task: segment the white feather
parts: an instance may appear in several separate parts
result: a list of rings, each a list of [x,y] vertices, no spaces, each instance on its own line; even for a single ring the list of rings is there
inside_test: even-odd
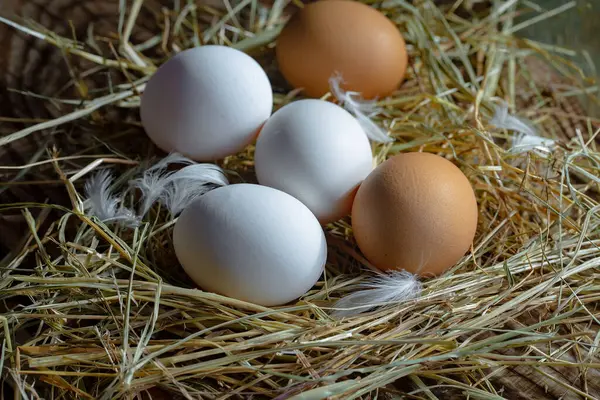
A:
[[[543,155],[551,152],[555,144],[554,140],[542,137],[538,135],[535,129],[529,122],[512,115],[508,111],[508,106],[505,102],[496,106],[494,115],[489,123],[497,128],[513,131],[517,133],[513,140],[510,152],[515,153],[519,153],[531,151],[535,151],[539,154]]]
[[[388,143],[393,141],[382,128],[373,122],[371,118],[381,112],[381,109],[377,107],[375,101],[365,100],[360,97],[360,93],[352,91],[345,91],[340,87],[343,82],[343,77],[339,74],[335,74],[329,79],[330,89],[331,91],[345,109],[353,115],[361,125],[366,134],[371,140],[384,143]]]
[[[217,187],[229,185],[229,183],[223,171],[217,166],[213,164],[195,164],[186,167],[168,176],[165,180],[165,189],[162,193],[159,200],[165,205],[172,215],[177,215],[190,204],[199,196]]]
[[[140,220],[133,211],[122,205],[123,201],[122,197],[115,195],[111,187],[113,180],[112,176],[109,170],[103,170],[90,177],[85,185],[86,199],[84,203],[84,208],[88,214],[96,217],[105,223],[114,222],[134,227],[139,225]]]
[[[157,201],[165,205],[172,215],[178,214],[197,197],[205,193],[215,187],[228,185],[228,181],[222,169],[213,164],[196,164],[192,161],[178,154],[171,154],[145,171],[141,177],[131,181],[130,185],[141,190],[142,194],[141,215],[145,215]],[[191,164],[175,172],[167,172],[167,167],[173,163]]]
[[[543,153],[550,153],[555,145],[555,141],[554,140],[538,136],[526,135],[521,134],[516,137],[511,148],[511,152],[515,152],[518,153],[530,151],[535,151],[539,154],[544,155]]]
[[[382,305],[399,303],[416,298],[421,294],[422,286],[416,275],[403,270],[404,271],[395,271],[388,274],[379,274],[358,285],[358,290],[338,301],[335,305],[336,310],[332,313],[332,317],[339,318],[357,315],[374,309]]]
[[[161,197],[165,188],[165,180],[170,174],[166,172],[166,170],[170,164],[176,163],[185,164],[193,164],[193,161],[177,153],[172,153],[146,170],[141,177],[130,181],[130,186],[137,188],[142,192],[142,202],[140,210],[140,215],[145,215],[156,201],[158,201]]]

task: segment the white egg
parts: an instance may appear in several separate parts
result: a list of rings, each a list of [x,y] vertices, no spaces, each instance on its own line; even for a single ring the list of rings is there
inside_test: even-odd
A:
[[[332,222],[346,215],[350,212],[356,190],[360,184],[373,169],[372,153],[369,141],[360,124],[352,115],[342,108],[327,101],[308,99],[291,103],[276,111],[263,127],[257,140],[255,156],[255,167],[258,180],[260,184],[279,189],[294,196],[304,203],[317,217],[323,223]]]
[[[323,229],[310,210],[294,197],[273,188],[251,184],[237,184],[218,188],[200,197],[183,211],[175,225],[173,237],[174,248],[178,259],[186,272],[200,288],[241,300],[266,306],[281,305],[296,299],[306,293],[318,280],[326,263],[327,247]]]
[[[208,45],[183,51],[162,65],[148,82],[143,94],[141,104],[141,121],[148,136],[158,147],[168,152],[178,152],[198,161],[209,161],[219,159],[236,153],[252,142],[261,126],[271,114],[273,98],[271,85],[266,74],[259,64],[250,56],[240,51],[226,46]]]

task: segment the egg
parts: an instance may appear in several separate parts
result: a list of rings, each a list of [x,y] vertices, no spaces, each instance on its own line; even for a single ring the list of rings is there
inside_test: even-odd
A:
[[[468,179],[457,166],[444,158],[433,154],[415,152],[393,156],[380,165],[365,179],[357,193],[352,210],[352,226],[358,246],[366,258],[376,267],[382,270],[405,270],[423,276],[437,276],[453,265],[470,249],[477,228],[478,208],[473,189]]]
[[[303,88],[306,95],[312,97],[321,97],[329,91],[329,78],[340,73],[345,82],[341,87],[346,90],[358,92],[365,98],[383,97],[394,91],[402,81],[406,72],[408,59],[405,42],[397,27],[381,12],[363,3],[347,0],[326,0],[306,5],[292,16],[278,37],[276,44],[276,55],[280,71],[289,83],[296,88]]]
[[[277,110],[265,124],[261,131],[256,144],[255,157],[255,167],[258,183],[281,190],[299,199],[314,213],[321,223],[332,222],[350,213],[352,203],[356,190],[362,181],[373,170],[373,159],[369,141],[360,124],[349,112],[334,104],[326,101],[313,99],[305,99],[290,103]]]
[[[269,79],[260,65],[250,56],[238,50],[229,47],[216,45],[206,45],[183,51],[164,63],[150,79],[144,91],[141,102],[141,121],[148,136],[157,146],[167,152],[178,152],[198,161],[207,161],[216,160],[239,152],[254,140],[259,129],[272,113],[273,94]]]
[[[254,184],[236,184],[215,189],[201,196],[183,211],[174,226],[173,243],[177,258],[190,278],[202,289],[256,304],[268,306],[285,304],[305,294],[318,280],[324,268],[327,255],[326,241],[322,227],[308,208],[295,198],[279,190]]]

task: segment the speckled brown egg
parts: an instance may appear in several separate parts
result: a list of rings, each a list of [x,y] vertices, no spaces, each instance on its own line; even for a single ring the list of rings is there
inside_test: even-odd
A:
[[[329,92],[329,79],[334,75],[340,73],[344,81],[342,89],[359,92],[365,99],[385,96],[395,90],[404,78],[407,66],[407,53],[404,39],[398,29],[387,17],[377,10],[360,2],[345,0],[322,0],[305,6],[292,17],[281,32],[276,45],[276,51],[279,67],[283,75],[290,84],[296,88],[302,88],[306,96],[319,97]]]
[[[352,211],[352,224],[357,244],[364,255],[373,265],[382,270],[401,269],[424,276],[437,276],[454,265],[470,248],[477,228],[478,208],[473,189],[468,179],[457,166],[444,158],[433,154],[413,152],[394,156],[379,165],[364,181],[357,192]]]

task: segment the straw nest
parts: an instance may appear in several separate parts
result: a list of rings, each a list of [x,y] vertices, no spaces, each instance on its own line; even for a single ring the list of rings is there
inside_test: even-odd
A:
[[[67,60],[84,59],[83,67],[73,67],[71,85],[79,94],[79,98],[46,98],[62,114],[53,120],[42,121],[0,138],[2,147],[43,131],[65,136],[65,148],[50,148],[33,155],[31,163],[4,170],[6,185],[27,177],[47,181],[49,173],[65,187],[72,204],[1,204],[1,213],[19,213],[30,229],[18,247],[3,259],[0,271],[2,382],[14,389],[16,398],[62,398],[95,399],[140,398],[236,399],[409,398],[415,399],[594,398],[600,395],[598,366],[600,263],[599,153],[596,142],[600,122],[577,109],[574,97],[582,95],[595,102],[590,79],[568,60],[574,52],[518,38],[520,29],[566,10],[532,10],[511,1],[478,10],[466,2],[442,9],[430,1],[373,3],[400,27],[409,45],[410,65],[406,82],[392,97],[379,101],[383,111],[374,121],[390,130],[395,142],[373,147],[378,162],[397,152],[418,151],[437,153],[455,161],[470,178],[479,200],[481,222],[470,254],[443,276],[423,282],[423,294],[417,300],[399,304],[383,304],[374,311],[343,319],[333,319],[330,312],[336,301],[373,276],[354,245],[348,219],[327,226],[330,256],[326,272],[316,286],[295,304],[268,309],[196,289],[178,266],[171,249],[172,218],[157,205],[138,229],[127,229],[106,225],[82,212],[83,184],[93,171],[109,167],[118,177],[117,188],[162,155],[153,149],[141,128],[138,115],[139,96],[152,72],[173,53],[201,43],[227,44],[250,53],[262,63],[274,82],[276,108],[301,96],[284,85],[273,62],[273,43],[289,12],[302,5],[276,0],[272,5],[253,0],[211,5],[178,2],[171,8],[157,8],[138,0],[122,5],[120,19],[111,36],[98,37],[90,26],[88,38],[61,37],[30,21],[1,21],[23,32],[61,48]],[[540,135],[553,139],[553,143],[493,126],[490,119],[501,101],[507,102],[510,112],[530,121]],[[252,180],[252,147],[220,162],[235,181]],[[133,41],[142,14],[155,33]]]

